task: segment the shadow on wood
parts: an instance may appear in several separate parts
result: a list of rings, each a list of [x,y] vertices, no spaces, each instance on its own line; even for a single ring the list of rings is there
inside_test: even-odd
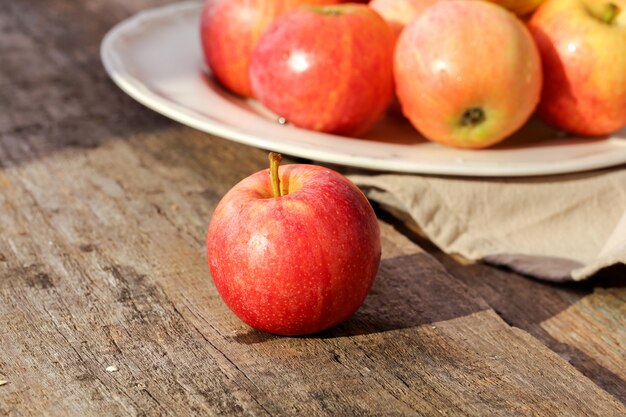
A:
[[[329,338],[359,335],[411,328],[449,320],[469,315],[490,308],[480,300],[469,297],[464,286],[456,282],[435,264],[431,257],[424,252],[382,260],[377,277],[369,294],[361,308],[347,321],[316,335],[305,336],[309,338]],[[278,337],[252,330],[248,333],[235,336],[234,341],[247,344],[259,343]]]
[[[454,280],[433,261],[429,254],[422,253],[382,260],[378,275],[369,295],[363,305],[351,319],[328,332],[328,336],[333,337],[387,331],[421,326],[466,316],[489,308],[483,301],[467,295],[467,289]]]
[[[453,277],[467,287],[467,291],[485,300],[505,322],[528,332],[573,365],[583,374],[605,390],[626,404],[626,381],[583,351],[569,344],[559,342],[542,327],[542,323],[559,314],[600,288],[617,289],[626,287],[626,265],[620,264],[602,270],[591,279],[580,282],[555,283],[543,281],[521,275],[505,269],[491,267],[481,263],[463,264],[444,253],[431,242],[418,235],[405,226],[395,223],[394,227],[437,259],[450,273]],[[391,215],[378,208],[377,213],[380,218],[390,218]],[[596,335],[589,334],[590,339]],[[613,348],[606,345],[607,350]]]

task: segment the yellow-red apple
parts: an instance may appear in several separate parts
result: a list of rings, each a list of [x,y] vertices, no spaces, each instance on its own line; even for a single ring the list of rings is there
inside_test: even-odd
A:
[[[514,15],[502,8],[487,2],[470,0],[462,1],[440,1],[429,8],[403,30],[396,47],[394,65],[396,88],[403,112],[416,128],[428,139],[446,145],[463,148],[482,148],[498,143],[522,126],[535,109],[541,91],[541,65],[538,51],[527,29]]]
[[[279,156],[270,153],[271,169],[255,173],[234,186],[220,201],[210,222],[207,239],[207,255],[212,277],[218,291],[229,308],[248,325],[262,331],[283,335],[299,335],[319,332],[346,320],[361,306],[372,284],[378,269],[381,255],[380,232],[376,217],[369,203],[361,191],[345,177],[330,169],[311,165],[288,165],[278,168]]]
[[[201,23],[200,34],[205,60],[215,76],[222,84],[233,92],[242,96],[251,96],[251,90],[248,76],[250,56],[259,38],[267,26],[278,16],[294,8],[304,5],[313,5],[336,4],[339,0],[206,0],[201,15]]]
[[[545,82],[538,110],[540,116],[548,123],[563,130],[582,135],[607,135],[626,126],[626,0],[548,0],[538,9],[529,22],[529,27],[541,52]]]

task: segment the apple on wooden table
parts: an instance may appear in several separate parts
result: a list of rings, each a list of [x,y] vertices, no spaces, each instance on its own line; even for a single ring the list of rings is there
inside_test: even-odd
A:
[[[268,108],[296,126],[312,130],[344,135],[357,135],[366,131],[380,119],[390,103],[393,93],[392,61],[393,57],[393,39],[389,27],[381,17],[366,5],[358,4],[342,4],[334,6],[307,6],[290,11],[275,20],[266,30],[253,53],[250,65],[250,78],[254,95]]]
[[[348,319],[362,304],[377,273],[381,255],[380,232],[376,217],[367,199],[355,185],[339,173],[319,166],[297,164],[278,167],[280,155],[270,153],[271,169],[255,173],[234,186],[219,203],[210,222],[207,238],[207,255],[212,277],[219,293],[229,308],[248,325],[262,331],[283,335],[299,335],[316,333]]]
[[[206,0],[201,15],[201,21],[200,34],[205,60],[215,76],[226,88],[239,95],[248,97],[252,95],[248,74],[250,56],[259,38],[267,26],[278,16],[294,8],[304,5],[313,5],[336,4],[339,0]]]
[[[427,139],[446,145],[463,148],[484,148],[500,142],[523,125],[535,109],[540,95],[542,79],[540,57],[532,38],[525,26],[510,12],[492,3],[469,0],[439,1],[427,9],[402,31],[395,50],[394,68],[397,94],[404,114]]]
[[[544,71],[545,82],[538,110],[540,116],[548,123],[556,127],[576,134],[593,136],[610,134],[626,126],[626,0],[548,0],[535,12],[528,25],[540,50]]]

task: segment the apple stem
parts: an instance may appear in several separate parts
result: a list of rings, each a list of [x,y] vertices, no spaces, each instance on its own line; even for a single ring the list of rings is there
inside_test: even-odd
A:
[[[621,11],[620,7],[614,3],[609,3],[605,6],[604,13],[602,19],[606,24],[612,24]]]
[[[273,152],[268,153],[268,158],[270,162],[270,175],[272,187],[273,195],[274,199],[282,196],[280,184],[279,171],[279,166],[282,159],[281,154]]]

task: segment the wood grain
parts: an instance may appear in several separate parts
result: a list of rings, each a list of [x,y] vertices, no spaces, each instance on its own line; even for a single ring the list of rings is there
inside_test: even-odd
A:
[[[13,207],[2,214],[2,227],[8,238],[0,250],[7,257],[2,274],[3,328],[11,337],[3,349],[2,376],[12,382],[4,390],[3,412],[21,414],[172,414],[221,413],[339,415],[415,414],[511,415],[535,412],[541,415],[555,415],[554,400],[561,410],[573,415],[617,415],[624,410],[620,404],[527,334],[508,327],[482,300],[474,298],[433,259],[393,229],[383,223],[384,260],[376,285],[362,310],[349,322],[315,338],[280,338],[252,332],[226,309],[210,283],[203,252],[203,238],[208,219],[220,192],[206,192],[206,184],[232,184],[232,168],[203,169],[218,152],[226,158],[248,152],[258,162],[237,165],[241,171],[255,170],[265,163],[265,154],[173,126],[157,134],[137,135],[129,141],[117,140],[87,151],[69,150],[3,171],[10,187],[2,202]],[[106,372],[108,366],[118,367],[118,372]],[[186,161],[175,157],[187,153]]]
[[[431,243],[424,239],[417,227],[408,217],[394,211],[393,216],[403,219],[403,223],[396,226],[404,234],[439,260],[453,276],[482,298],[509,324],[527,331],[574,366],[601,387],[626,404],[626,336],[623,331],[625,314],[623,300],[626,287],[626,265],[617,265],[603,270],[590,280],[576,283],[556,284],[530,279],[508,271],[494,268],[478,263],[472,263],[444,254]]]
[[[129,100],[108,81],[98,61],[98,42],[113,22],[158,1],[53,1],[0,2],[0,56],[9,58],[0,64],[0,273],[0,381],[0,415],[46,415],[430,415],[542,415],[618,416],[626,414],[625,406],[528,333],[505,323],[479,294],[446,271],[441,264],[389,224],[382,222],[384,259],[375,284],[362,309],[349,321],[320,335],[303,338],[276,337],[252,331],[227,310],[211,282],[204,253],[204,236],[212,211],[222,195],[241,178],[266,166],[265,153],[191,130],[168,121]],[[567,320],[554,324],[555,333]]]
[[[616,288],[614,289],[597,289],[591,294],[584,297],[570,307],[554,316],[542,322],[540,326],[559,342],[575,347],[589,356],[597,359],[600,365],[607,369],[613,370],[622,381],[626,381],[626,328],[624,324],[626,320],[626,288]]]

